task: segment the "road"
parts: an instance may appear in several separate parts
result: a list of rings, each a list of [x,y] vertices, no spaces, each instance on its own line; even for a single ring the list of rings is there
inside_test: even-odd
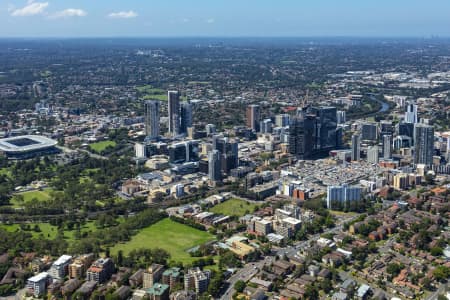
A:
[[[228,279],[227,282],[228,286],[220,298],[220,299],[225,300],[233,299],[231,298],[234,293],[234,284],[239,280],[246,282],[254,276],[262,269],[265,264],[269,265],[272,263],[273,257],[266,256],[263,260],[253,263],[246,264],[243,268],[239,270]]]
[[[226,281],[228,285],[226,289],[222,295],[220,299],[225,300],[231,299],[234,292],[234,284],[239,280],[247,281],[257,274],[264,265],[270,265],[273,261],[275,256],[281,257],[285,255],[289,257],[295,256],[299,250],[304,248],[309,247],[310,242],[316,240],[323,234],[332,233],[336,233],[342,230],[343,224],[357,218],[357,216],[352,216],[354,217],[338,219],[335,227],[325,230],[323,233],[310,236],[307,241],[300,241],[291,246],[275,249],[275,254],[272,256],[266,256],[264,260],[254,263],[250,264],[246,264],[243,268],[239,270]]]

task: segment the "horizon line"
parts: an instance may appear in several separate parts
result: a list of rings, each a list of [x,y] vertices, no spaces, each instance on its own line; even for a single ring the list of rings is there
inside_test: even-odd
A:
[[[118,36],[111,35],[85,36],[81,35],[79,36],[4,36],[0,36],[0,40],[11,39],[100,39],[173,39],[191,39],[195,38],[202,39],[214,38],[233,39],[251,38],[256,39],[350,39],[348,38],[355,39],[450,39],[450,35],[377,35],[372,36],[350,35],[310,35],[312,36],[304,35],[285,35],[287,36],[279,35],[268,36],[248,35],[190,35],[182,36],[173,35],[159,36],[126,36],[116,35]]]

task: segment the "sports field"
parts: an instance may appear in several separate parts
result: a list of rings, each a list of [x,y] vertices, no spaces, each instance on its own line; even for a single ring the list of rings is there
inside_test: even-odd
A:
[[[248,213],[252,213],[257,206],[259,205],[242,200],[233,198],[219,204],[211,208],[210,211],[216,213],[216,214],[220,214],[232,216],[236,216],[240,217],[243,216]]]
[[[213,235],[205,231],[198,230],[183,224],[173,221],[167,218],[143,229],[128,242],[118,244],[110,250],[114,254],[121,250],[126,254],[130,252],[131,250],[141,248],[161,248],[169,252],[171,256],[169,260],[185,263],[188,263],[199,258],[191,257],[187,251],[188,250],[194,247],[215,239]]]
[[[101,141],[99,142],[93,143],[89,145],[89,148],[93,151],[99,153],[100,153],[108,147],[111,146],[111,147],[115,147],[116,146],[116,142],[112,141]]]

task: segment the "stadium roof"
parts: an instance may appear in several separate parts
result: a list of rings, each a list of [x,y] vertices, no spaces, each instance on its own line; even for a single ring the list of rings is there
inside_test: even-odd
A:
[[[33,135],[24,135],[22,136],[18,136],[0,139],[0,151],[7,153],[21,153],[35,151],[55,146],[58,142],[43,136]]]

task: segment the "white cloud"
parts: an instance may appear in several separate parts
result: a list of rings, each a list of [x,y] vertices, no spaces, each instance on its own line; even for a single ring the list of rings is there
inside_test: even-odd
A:
[[[114,12],[109,14],[108,17],[113,18],[125,18],[123,19],[134,18],[138,16],[138,14],[137,13],[131,10],[130,11],[126,11]]]
[[[182,23],[186,23],[190,22],[190,19],[188,18],[184,18],[180,21],[182,21]]]
[[[205,22],[211,24],[215,22],[215,19],[214,18],[210,18],[206,20],[205,21]]]
[[[11,16],[18,17],[31,16],[36,15],[43,14],[45,10],[49,4],[48,2],[38,2],[28,1],[26,6],[22,8],[12,10],[11,15]]]
[[[87,12],[81,9],[69,8],[61,11],[59,11],[52,15],[53,18],[58,18],[75,17],[83,17],[87,15]]]

